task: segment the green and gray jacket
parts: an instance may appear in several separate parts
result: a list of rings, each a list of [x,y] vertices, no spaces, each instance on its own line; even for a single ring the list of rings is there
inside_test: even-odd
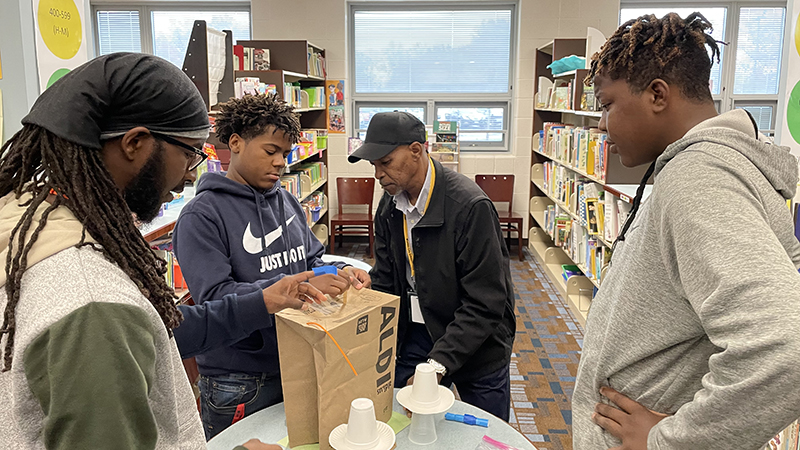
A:
[[[29,267],[23,276],[21,297],[16,309],[16,331],[12,369],[0,375],[0,449],[205,449],[204,436],[192,393],[174,340],[170,338],[157,311],[122,270],[91,247],[76,248],[83,227],[67,208],[61,207],[51,213],[47,223],[29,254]],[[9,235],[25,208],[11,194],[0,199],[0,261],[6,262]],[[7,302],[5,289],[0,289],[0,310],[4,310]],[[46,204],[39,208],[31,230],[35,229]],[[0,271],[0,288],[6,284],[5,271]]]

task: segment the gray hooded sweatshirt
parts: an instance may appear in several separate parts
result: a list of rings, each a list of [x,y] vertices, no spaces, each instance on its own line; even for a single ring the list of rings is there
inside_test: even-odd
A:
[[[620,441],[592,422],[591,415],[597,402],[609,402],[598,394],[601,386],[609,386],[657,412],[671,415],[650,430],[647,449],[704,450],[758,449],[800,415],[800,244],[794,236],[792,217],[786,201],[794,196],[798,180],[798,164],[787,148],[771,144],[757,132],[747,113],[738,109],[702,122],[666,149],[656,162],[654,189],[634,219],[624,241],[618,243],[610,267],[590,310],[573,400],[574,445],[576,450],[606,449],[620,445]]]

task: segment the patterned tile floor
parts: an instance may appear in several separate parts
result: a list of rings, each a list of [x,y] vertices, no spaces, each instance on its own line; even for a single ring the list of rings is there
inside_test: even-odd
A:
[[[533,256],[525,249],[525,262],[511,257],[511,272],[516,291],[517,331],[511,362],[511,381],[512,409],[510,423],[522,433],[540,450],[572,450],[572,425],[571,400],[583,337],[583,330],[570,312],[564,301]],[[355,243],[336,249],[337,254],[348,256],[372,263],[366,256],[367,245]],[[512,246],[512,254],[516,254],[516,249]]]

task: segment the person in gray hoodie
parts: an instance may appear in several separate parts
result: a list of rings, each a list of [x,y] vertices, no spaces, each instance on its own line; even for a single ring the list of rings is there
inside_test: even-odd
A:
[[[610,153],[618,155],[625,166],[650,164],[619,237],[603,284],[592,303],[572,402],[575,450],[636,449],[758,449],[800,415],[800,371],[796,370],[800,347],[800,251],[787,201],[794,197],[798,179],[798,164],[787,148],[775,145],[762,135],[746,110],[734,110],[718,116],[708,87],[713,57],[720,55],[717,43],[707,34],[712,25],[697,12],[684,19],[673,13],[659,19],[649,14],[623,24],[593,58],[587,82],[592,82],[603,110],[599,128],[609,133]],[[652,194],[643,202],[644,185],[654,175]]]

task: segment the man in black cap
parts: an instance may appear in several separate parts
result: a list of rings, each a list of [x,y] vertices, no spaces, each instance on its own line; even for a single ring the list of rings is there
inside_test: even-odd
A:
[[[160,205],[194,179],[194,168],[206,158],[201,146],[209,134],[208,113],[197,89],[180,69],[158,57],[122,52],[97,58],[70,72],[43,93],[23,121],[24,126],[0,150],[0,258],[6,269],[0,272],[0,309],[4,310],[0,333],[3,361],[0,377],[0,448],[61,448],[190,449],[205,448],[205,439],[194,400],[172,333],[183,320],[164,277],[165,265],[153,253],[134,224],[133,214],[146,223],[157,215]],[[285,306],[300,308],[302,292],[319,297],[319,291],[300,284],[311,275],[308,271],[292,281],[288,276],[255,297],[264,301],[264,312]],[[281,448],[250,440],[245,446],[251,450]],[[197,310],[194,326],[202,326],[202,310]],[[236,302],[235,294],[224,301]]]
[[[426,134],[424,124],[408,112],[377,113],[370,122],[364,144],[349,157],[350,163],[366,159],[375,167],[375,177],[385,190],[375,220],[375,265],[370,273],[373,289],[401,296],[403,306],[401,310],[396,368],[396,388],[410,383],[417,364],[427,362],[434,366],[443,384],[455,383],[462,400],[508,421],[510,408],[509,362],[515,331],[514,295],[507,250],[504,244],[496,210],[490,200],[474,182],[430,159],[425,148]]]

